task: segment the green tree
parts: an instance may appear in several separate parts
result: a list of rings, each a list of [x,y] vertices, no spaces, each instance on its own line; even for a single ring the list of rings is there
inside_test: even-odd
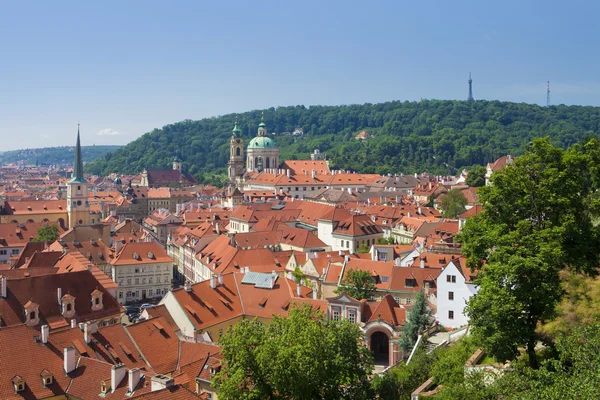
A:
[[[342,285],[336,289],[335,293],[340,293],[345,292],[350,296],[358,300],[368,299],[371,295],[375,293],[376,288],[376,284],[375,280],[367,270],[351,269],[346,272],[344,280]]]
[[[399,343],[400,347],[404,352],[406,354],[410,353],[415,344],[419,334],[419,332],[424,332],[430,321],[430,312],[423,293],[419,292],[416,297],[410,310],[406,318],[406,322],[404,326],[401,334]]]
[[[394,245],[395,243],[395,242],[394,238],[390,237],[388,238],[378,238],[377,240],[377,244],[390,245]]]
[[[468,202],[466,198],[459,189],[452,189],[445,194],[444,194],[441,202],[440,207],[443,212],[444,217],[453,219],[466,211],[466,206]]]
[[[59,236],[59,229],[57,225],[51,225],[47,224],[37,229],[37,236],[32,240],[35,242],[53,242],[57,240]]]
[[[357,251],[358,254],[364,254],[369,253],[370,249],[366,244],[361,244],[359,247],[359,249]]]
[[[328,321],[324,313],[312,309],[310,305],[292,306],[288,317],[275,316],[268,326],[256,320],[244,320],[229,330],[220,340],[224,362],[221,371],[214,376],[213,383],[218,391],[219,398],[224,400],[253,399],[362,399],[371,398],[369,378],[372,368],[372,358],[370,352],[362,343],[362,334],[358,326],[345,320],[336,322]]]
[[[476,166],[469,170],[467,176],[466,180],[466,184],[471,187],[480,187],[485,185],[486,168],[482,166]]]
[[[295,282],[299,284],[302,280],[304,276],[304,275],[300,267],[298,266],[297,265],[292,273]]]
[[[565,151],[551,145],[547,139],[537,139],[532,144],[528,153],[492,176],[492,186],[479,189],[484,211],[467,221],[459,237],[469,266],[482,270],[477,281],[479,288],[477,296],[471,298],[466,309],[474,337],[499,361],[515,359],[519,354],[519,347],[525,346],[530,366],[537,369],[538,361],[535,346],[541,338],[536,331],[538,324],[551,319],[562,296],[559,273],[566,265],[577,271],[594,271],[598,264],[599,244],[597,231],[593,226],[589,203],[590,195],[594,192],[589,173],[589,158],[579,145]]]

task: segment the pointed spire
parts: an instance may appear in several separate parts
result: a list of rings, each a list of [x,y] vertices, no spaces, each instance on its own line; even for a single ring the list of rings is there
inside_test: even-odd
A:
[[[81,151],[80,136],[80,125],[78,124],[77,140],[76,144],[75,153],[75,157],[72,177],[71,182],[84,182],[83,171],[83,167]]]

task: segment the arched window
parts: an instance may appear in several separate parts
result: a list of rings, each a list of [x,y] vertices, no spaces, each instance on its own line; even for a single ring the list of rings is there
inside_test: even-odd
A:
[[[236,149],[236,156],[240,156],[241,154],[241,150],[238,146]]]
[[[33,312],[30,312],[30,320],[34,320],[36,319],[36,315],[35,311],[31,311]]]
[[[69,304],[67,304],[67,312],[70,312],[72,310],[72,306],[69,302]]]

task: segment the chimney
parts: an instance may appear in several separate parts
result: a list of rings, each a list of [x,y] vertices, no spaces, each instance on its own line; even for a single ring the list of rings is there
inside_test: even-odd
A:
[[[420,262],[419,267],[421,268],[425,268],[425,259],[424,257],[420,257]]]
[[[65,348],[64,349],[63,353],[64,357],[64,370],[66,374],[70,373],[75,369],[76,365],[76,349],[74,346],[70,346]]]
[[[128,371],[128,392],[130,393],[134,392],[134,391],[138,384],[141,378],[141,372],[139,368],[135,368]]]
[[[343,250],[339,250],[338,253],[339,256],[343,256],[344,255]]]
[[[221,286],[223,285],[223,274],[219,273],[221,274],[218,274],[218,285]]]
[[[287,169],[286,172],[288,180],[290,177],[290,169]]]
[[[184,284],[184,289],[186,292],[190,292],[192,291],[192,287],[191,282],[187,281]]]
[[[0,283],[0,297],[5,298],[7,297],[7,279],[6,277],[2,277]]]
[[[418,214],[421,215],[422,215],[422,211],[421,207],[418,207]]]
[[[299,282],[297,285],[296,293],[298,297],[301,297],[301,285]]]
[[[313,289],[313,293],[312,291],[313,297],[311,297],[315,300],[317,300],[318,299],[317,294],[318,296],[316,285],[316,284],[315,282]]]
[[[126,368],[124,364],[119,364],[117,365],[113,365],[111,368],[111,392],[115,392],[117,387],[121,382],[125,376],[127,372]]]
[[[61,306],[62,304],[62,290],[59,286],[59,288],[57,288],[57,297],[58,305]]]
[[[42,343],[46,344],[48,343],[49,333],[49,327],[47,324],[41,326],[41,337]]]
[[[345,255],[344,259],[344,263],[347,264],[349,262],[350,258],[350,257],[349,255]]]
[[[312,180],[313,179],[315,179],[316,174],[316,170],[312,170],[311,173]]]
[[[213,275],[211,275],[210,280],[210,287],[213,289],[217,288],[216,287],[216,277]]]
[[[164,375],[160,374],[159,375],[153,376],[151,379],[151,391],[155,391],[163,389],[170,387],[174,385],[174,379]]]
[[[217,235],[220,235],[220,226],[218,222],[216,224],[216,231]]]
[[[92,339],[92,335],[97,332],[98,328],[97,324],[94,322],[88,322],[84,324],[84,339],[87,344],[89,344],[90,343]]]

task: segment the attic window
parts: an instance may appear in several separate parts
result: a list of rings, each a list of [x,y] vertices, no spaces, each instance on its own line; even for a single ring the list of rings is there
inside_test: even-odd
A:
[[[134,258],[132,259],[139,260],[139,254],[134,252],[132,256]]]
[[[154,254],[151,252],[148,253],[148,258],[151,259],[153,259],[154,258]]]
[[[263,297],[259,302],[259,306],[262,308],[264,308],[267,302],[267,297]]]
[[[290,303],[290,301],[286,301],[282,306],[281,308],[284,310],[288,310]]]
[[[196,316],[196,312],[188,305],[185,305],[184,307],[192,316]]]
[[[25,383],[24,379],[20,376],[19,375],[15,375],[12,380],[13,385],[15,392],[21,392],[25,390]]]
[[[160,331],[164,331],[164,327],[158,322],[153,322],[154,327]]]
[[[405,287],[410,288],[416,287],[417,286],[417,282],[416,279],[410,278],[406,278],[405,281]]]
[[[120,345],[125,354],[129,357],[133,356],[132,355],[131,351],[129,349],[125,344],[121,343],[120,344]]]
[[[107,394],[108,390],[109,390],[110,386],[108,386],[106,381],[102,381],[101,384],[101,394]]]
[[[43,386],[46,386],[44,387],[51,385],[53,382],[53,375],[48,370],[44,369],[40,374],[42,381]]]

